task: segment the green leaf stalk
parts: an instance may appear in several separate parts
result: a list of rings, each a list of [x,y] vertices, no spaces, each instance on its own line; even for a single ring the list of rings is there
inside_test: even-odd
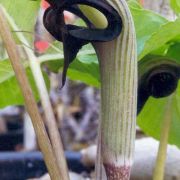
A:
[[[128,180],[130,176],[130,170],[133,162],[134,146],[136,127],[137,96],[137,65],[136,42],[134,23],[127,4],[125,0],[107,0],[105,1],[116,9],[121,17],[123,22],[123,28],[119,37],[111,42],[99,43],[94,43],[94,46],[97,53],[100,65],[101,81],[101,119],[99,127],[98,152],[97,172],[96,179],[104,179],[103,170],[104,169],[106,173],[106,178],[109,180]],[[93,22],[96,26],[96,21],[94,18]],[[97,20],[100,16],[96,16]]]

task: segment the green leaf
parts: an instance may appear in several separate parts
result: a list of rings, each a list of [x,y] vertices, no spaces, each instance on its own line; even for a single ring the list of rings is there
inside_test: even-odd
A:
[[[150,98],[146,104],[144,109],[142,111],[138,117],[138,124],[141,128],[146,134],[155,138],[159,140],[160,138],[162,123],[164,122],[166,106],[169,97],[165,98],[158,99]],[[171,108],[172,110],[172,121],[171,128],[169,136],[169,143],[178,146],[180,149],[180,140],[179,142],[180,136],[180,90],[180,82],[176,92],[173,95],[173,100],[172,104],[173,108]]]
[[[9,60],[2,60],[4,61],[0,61],[0,96],[1,94],[0,103],[0,108],[2,108],[11,105],[23,105],[24,103],[23,97],[20,89],[18,84],[13,70]],[[39,98],[38,93],[33,77],[29,67],[26,67],[26,72],[27,76],[32,88],[34,95],[37,101]],[[44,77],[46,81],[47,86],[49,87],[49,80],[47,74],[44,73]]]
[[[180,13],[180,0],[170,0],[170,3],[171,7],[178,16]]]
[[[68,73],[68,77],[73,80],[78,79],[83,82],[93,86],[98,87],[100,86],[99,67],[96,55],[82,55],[77,57],[79,58],[73,62],[70,66]],[[81,73],[78,73],[79,72]]]
[[[167,20],[161,16],[151,11],[143,9],[136,1],[132,0],[128,2],[133,18],[135,25],[137,40],[138,55],[140,56],[141,55],[147,40],[152,36],[152,34],[156,32],[162,25],[167,23],[169,21]]]
[[[169,47],[169,48],[166,55],[167,57],[178,60],[180,63],[180,41],[179,43],[175,43]]]
[[[140,2],[139,4],[137,0],[128,0],[128,4],[130,8],[132,8],[143,9],[141,5],[140,6]]]
[[[20,30],[25,31],[31,32],[32,33],[25,33],[26,38],[32,42],[33,36],[32,31],[33,33],[34,29],[35,20],[36,18],[40,3],[40,0],[36,1],[30,0],[0,0],[0,4],[2,4],[5,8],[8,13],[13,19]],[[16,32],[19,33],[21,32]]]
[[[94,54],[83,54],[83,51],[80,56],[79,54],[76,59],[70,65],[68,69],[67,76],[72,80],[78,80],[83,82],[89,85],[96,86],[94,87],[98,87],[100,86],[99,67],[97,59],[97,56]],[[57,71],[62,70],[64,61],[63,62],[63,58],[59,59],[47,61],[45,63],[48,68],[54,72],[59,72]]]
[[[180,18],[177,19],[177,20],[173,22],[169,22],[164,25],[161,26],[150,38],[146,41],[145,46],[142,52],[139,57],[140,59],[144,57],[144,56],[161,47],[176,40],[180,35]]]

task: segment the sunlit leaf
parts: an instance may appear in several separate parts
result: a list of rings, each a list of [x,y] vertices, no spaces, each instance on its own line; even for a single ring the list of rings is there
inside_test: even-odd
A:
[[[170,4],[172,8],[177,15],[180,15],[180,1],[178,0],[170,0]]]
[[[150,98],[146,104],[145,107],[138,117],[138,124],[146,134],[155,138],[159,140],[160,138],[161,131],[165,116],[166,112],[166,106],[169,97],[165,98],[158,99]],[[180,82],[177,90],[174,94],[173,96],[173,100],[172,104],[173,108],[171,108],[172,112],[172,119],[171,128],[169,136],[169,143],[172,144],[177,145],[180,149],[180,140],[179,142],[180,136],[180,90]]]
[[[5,8],[6,10],[13,19],[21,31],[27,31],[23,33],[25,35],[27,39],[32,41],[33,37],[34,26],[36,17],[37,17],[37,13],[40,5],[40,0],[35,1],[33,0],[0,0],[0,4],[2,4]],[[15,32],[18,33],[22,33],[20,32]]]
[[[137,40],[138,55],[141,56],[143,50],[147,40],[152,36],[152,34],[156,32],[161,26],[162,25],[168,22],[168,20],[167,20],[161,16],[151,11],[146,10],[141,7],[137,2],[133,1],[129,1],[129,5],[133,18],[135,25]]]
[[[151,37],[151,38],[146,41],[145,46],[141,54],[140,55],[140,59],[149,53],[150,53],[156,49],[160,48],[161,47],[165,45],[163,44],[171,43],[176,40],[176,38],[180,36],[180,18],[177,19],[177,20],[173,22],[169,22],[164,25],[161,26]]]
[[[24,104],[24,102],[22,94],[18,84],[13,70],[9,60],[3,60],[1,61],[0,62],[0,101],[0,108],[2,108],[9,105],[20,105]],[[39,98],[38,93],[36,88],[34,80],[31,72],[29,68],[27,66],[26,68],[26,72],[27,76],[32,88],[34,95],[37,101]],[[44,77],[46,81],[48,88],[49,86],[49,81],[47,76],[44,72]]]

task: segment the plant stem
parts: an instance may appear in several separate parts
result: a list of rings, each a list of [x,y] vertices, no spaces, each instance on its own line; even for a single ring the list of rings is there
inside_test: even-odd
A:
[[[31,118],[37,137],[39,145],[43,153],[47,167],[51,176],[52,180],[58,180],[59,178],[59,173],[58,168],[56,165],[56,160],[54,156],[50,142],[47,134],[45,128],[43,121],[39,113],[37,105],[35,100],[30,86],[24,69],[20,61],[20,56],[17,50],[17,47],[14,41],[7,23],[2,7],[0,7],[0,34],[2,38],[7,51],[12,65],[14,70],[19,84],[24,97],[26,107],[29,114]]]
[[[51,103],[49,97],[48,92],[46,88],[42,72],[39,65],[37,60],[35,56],[33,58],[32,52],[31,54],[26,50],[30,65],[32,71],[35,79],[36,84],[38,88],[39,93],[46,120],[47,128],[48,126],[48,131],[50,136],[50,140],[52,144],[56,159],[57,163],[59,167],[60,175],[61,173],[60,179],[63,180],[69,180],[69,176],[67,168],[66,160],[65,159],[62,141],[58,130],[58,126],[54,115]]]
[[[163,180],[164,178],[164,172],[166,161],[168,141],[169,137],[169,133],[171,125],[172,115],[172,94],[168,99],[167,105],[165,109],[164,121],[162,125],[161,134],[160,142],[159,147],[158,153],[156,161],[156,163],[153,176],[153,180]]]
[[[134,24],[127,4],[125,0],[107,0],[105,1],[116,9],[121,17],[123,22],[123,29],[120,36],[116,39],[110,42],[102,43],[95,43],[94,45],[100,62],[101,82],[101,119],[99,131],[98,150],[98,156],[101,155],[97,166],[103,165],[105,169],[107,178],[109,180],[128,180],[130,175],[130,171],[132,164],[133,158],[136,127],[137,98],[137,65],[136,42]],[[97,179],[104,179],[102,173],[102,168],[97,167]]]
[[[45,116],[51,143],[52,144],[56,159],[59,169],[60,175],[61,173],[60,179],[63,180],[69,180],[69,176],[67,168],[66,160],[65,159],[63,147],[61,138],[59,133],[58,128],[49,97],[48,93],[43,76],[40,65],[40,62],[34,54],[32,50],[28,48],[27,47],[29,46],[27,41],[23,35],[22,33],[18,33],[17,35],[19,39],[22,43],[28,45],[24,47],[27,57],[29,61],[30,67],[33,74],[40,97]],[[7,13],[6,15],[10,24],[13,28],[15,31],[19,31],[18,27],[14,23],[8,15]]]

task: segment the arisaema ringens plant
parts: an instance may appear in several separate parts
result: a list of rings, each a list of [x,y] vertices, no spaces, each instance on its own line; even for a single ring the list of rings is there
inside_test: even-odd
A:
[[[129,179],[133,158],[136,124],[136,117],[137,81],[137,62],[136,45],[135,30],[133,20],[127,4],[125,0],[119,1],[73,0],[73,1],[64,0],[66,1],[47,1],[51,4],[44,14],[44,24],[46,28],[55,39],[63,42],[64,52],[64,65],[62,83],[64,86],[65,80],[66,72],[70,63],[72,62],[83,45],[91,42],[94,47],[99,60],[101,77],[101,121],[99,125],[98,153],[97,168],[97,179],[104,179],[103,170],[104,168],[107,179]],[[64,22],[63,11],[66,10],[72,12],[83,19],[87,23],[87,28],[70,25],[66,25]],[[105,27],[97,27],[98,23],[97,18],[102,17],[102,13],[104,17],[106,25]],[[97,19],[92,19],[85,12],[89,11],[87,6],[94,8],[90,13],[96,13]]]
[[[100,1],[96,2],[92,0],[86,1],[63,1],[62,4],[57,2],[47,1],[52,5],[46,12],[44,18],[44,24],[47,29],[54,38],[63,42],[64,48],[64,64],[62,84],[64,85],[65,81],[66,72],[69,65],[73,60],[82,46],[90,42],[94,47],[98,57],[100,67],[101,89],[101,121],[99,127],[97,171],[97,179],[104,179],[103,170],[105,170],[107,179],[129,179],[133,158],[136,121],[136,113],[138,114],[150,96],[156,98],[162,98],[171,95],[177,89],[180,69],[179,63],[170,59],[162,57],[147,57],[139,63],[139,80],[137,83],[137,65],[136,42],[135,32],[133,20],[129,9],[125,1]],[[63,13],[64,9],[70,11],[83,19],[87,23],[87,28],[79,27],[71,25],[66,25],[63,20]],[[138,85],[138,105],[136,110],[137,89]],[[159,172],[155,172],[155,179],[159,178]],[[57,23],[59,19],[61,23]]]

